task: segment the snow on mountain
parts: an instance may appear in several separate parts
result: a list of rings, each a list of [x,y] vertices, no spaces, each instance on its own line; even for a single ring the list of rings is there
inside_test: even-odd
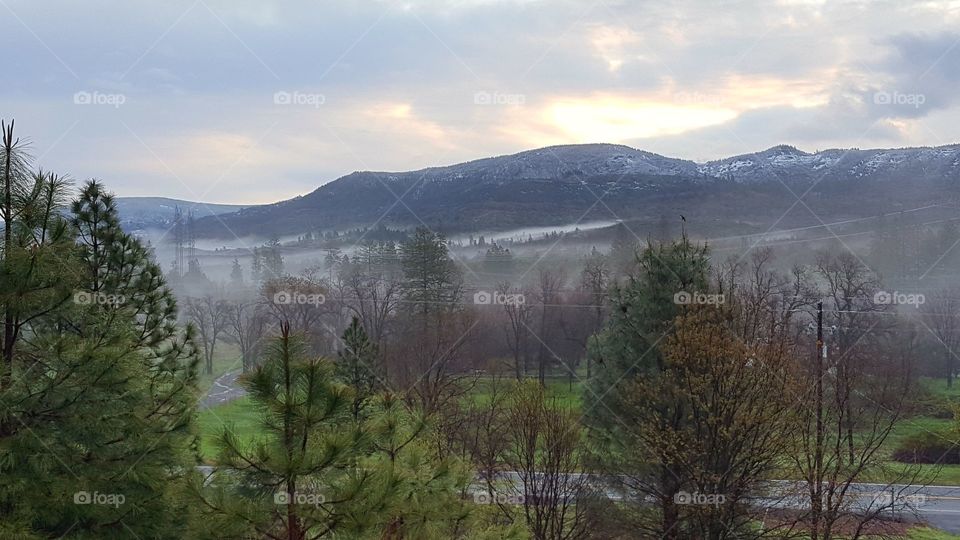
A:
[[[913,174],[955,176],[960,172],[960,144],[930,148],[876,149],[867,150],[855,149],[832,149],[810,153],[804,152],[791,146],[779,145],[764,151],[708,162],[699,166],[698,170],[701,174],[743,182],[753,182],[780,179],[786,181],[856,178],[875,176],[883,178],[894,178],[903,174]]]
[[[697,175],[697,165],[691,161],[667,157],[622,145],[602,144],[584,144],[554,146],[521,152],[516,154],[486,158],[449,166],[435,167],[402,173],[377,173],[371,172],[357,173],[376,175],[383,180],[395,181],[411,177],[422,178],[427,182],[454,181],[467,178],[498,183],[514,181],[518,179],[540,179],[574,177],[589,177],[614,174],[641,174],[671,176]]]
[[[403,172],[353,172],[296,198],[197,220],[197,232],[211,236],[262,234],[291,235],[311,231],[384,223],[402,225],[427,222],[442,225],[450,230],[480,230],[491,227],[511,228],[550,224],[603,211],[596,219],[640,215],[657,205],[667,209],[673,201],[686,201],[698,193],[708,193],[711,201],[729,197],[729,202],[712,207],[711,212],[741,215],[740,204],[768,205],[784,195],[795,197],[791,185],[814,186],[832,193],[890,193],[901,198],[912,188],[924,205],[929,201],[920,196],[933,186],[955,186],[960,178],[960,145],[925,148],[885,149],[831,149],[810,153],[783,144],[763,151],[702,163],[667,157],[622,145],[587,144],[555,146],[457,164]]]

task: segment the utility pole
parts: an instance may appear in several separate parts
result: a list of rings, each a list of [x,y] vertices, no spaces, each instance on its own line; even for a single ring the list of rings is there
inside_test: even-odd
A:
[[[821,300],[817,304],[817,340],[816,344],[817,372],[816,390],[817,396],[817,422],[818,444],[822,435],[822,422],[823,390],[822,382],[823,376],[823,358],[824,354],[823,327],[823,304]]]
[[[816,362],[816,429],[814,455],[814,469],[811,479],[814,483],[809,487],[813,495],[812,506],[813,521],[812,526],[813,538],[818,538],[820,521],[822,513],[823,496],[822,492],[823,486],[823,461],[824,439],[823,416],[823,382],[824,370],[823,359],[825,351],[823,337],[823,304],[821,300],[817,305],[817,321]]]

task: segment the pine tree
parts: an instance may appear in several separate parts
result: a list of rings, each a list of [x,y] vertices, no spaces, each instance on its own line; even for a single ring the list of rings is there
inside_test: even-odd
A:
[[[240,266],[239,260],[235,258],[232,262],[230,281],[231,288],[238,291],[244,288],[243,271],[241,264]]]
[[[662,340],[672,331],[674,319],[680,311],[675,294],[683,292],[690,293],[707,292],[709,265],[707,246],[693,243],[684,234],[680,239],[667,244],[649,244],[637,258],[637,271],[627,276],[626,282],[612,287],[609,321],[596,340],[590,340],[590,350],[595,368],[592,378],[586,382],[583,395],[585,415],[584,421],[589,431],[589,454],[596,468],[611,476],[628,475],[633,479],[647,472],[633,458],[635,452],[629,427],[624,426],[622,418],[630,418],[631,389],[638,377],[659,373],[666,369],[661,349]],[[661,467],[656,474],[669,475],[669,468]]]
[[[459,302],[462,292],[462,276],[449,256],[445,237],[420,226],[411,239],[401,245],[401,258],[404,275],[404,295],[412,311],[424,314],[440,311],[449,311]]]
[[[596,396],[602,396],[602,403],[587,407],[589,420],[597,426],[613,428],[616,422],[610,418],[609,411],[618,411],[619,395],[624,383],[641,371],[662,369],[662,362],[657,344],[671,328],[672,322],[680,307],[675,300],[677,293],[702,293],[707,291],[709,267],[707,246],[694,243],[685,235],[672,243],[650,245],[637,257],[638,271],[628,276],[627,281],[612,288],[609,321],[606,329],[595,339],[591,340],[591,353],[596,369],[595,375],[588,383],[583,397],[589,405],[597,401]]]
[[[253,535],[289,539],[341,537],[412,538],[456,538],[467,522],[468,510],[460,495],[472,479],[469,469],[457,461],[436,461],[427,450],[429,427],[422,417],[411,413],[398,398],[383,395],[371,401],[365,421],[354,422],[352,406],[355,394],[353,389],[335,381],[333,364],[325,360],[309,356],[302,338],[292,333],[285,322],[266,360],[246,381],[246,388],[263,417],[264,438],[247,445],[226,429],[220,437],[219,469],[232,472],[218,477],[214,487],[194,486],[203,503],[201,514],[192,525],[194,538],[237,538]]]
[[[98,538],[102,537],[179,538],[184,534],[176,517],[185,511],[181,479],[191,473],[191,422],[195,397],[195,355],[188,332],[183,336],[174,324],[175,304],[146,248],[120,231],[112,199],[95,181],[87,184],[74,206],[73,228],[60,217],[65,185],[53,175],[38,173],[47,189],[45,212],[27,212],[14,222],[15,239],[26,248],[15,252],[28,254],[14,266],[50,283],[35,299],[17,303],[31,312],[15,314],[29,329],[29,338],[16,341],[10,388],[0,396],[0,445],[5,449],[0,468],[0,522],[4,523],[1,536]],[[1,280],[0,293],[7,298],[8,286],[17,287],[17,281]]]
[[[354,316],[342,337],[343,347],[339,352],[335,372],[337,378],[343,383],[353,388],[355,392],[351,408],[352,415],[355,421],[360,421],[364,416],[364,409],[377,391],[382,387],[383,373],[376,345],[369,338],[358,318]]]

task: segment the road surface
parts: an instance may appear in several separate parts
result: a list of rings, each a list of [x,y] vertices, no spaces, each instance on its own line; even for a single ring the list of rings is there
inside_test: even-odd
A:
[[[217,378],[200,403],[200,408],[203,409],[223,404],[246,395],[246,391],[240,386],[237,380],[241,371],[230,371]]]

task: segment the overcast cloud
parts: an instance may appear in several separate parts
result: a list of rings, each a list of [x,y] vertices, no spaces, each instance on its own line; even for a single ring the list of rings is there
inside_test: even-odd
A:
[[[98,176],[121,195],[155,195],[213,202],[269,202],[301,194],[353,170],[407,170],[556,144],[592,142],[622,143],[676,157],[703,160],[755,151],[784,142],[809,151],[834,147],[896,147],[960,143],[960,2],[825,2],[796,0],[773,2],[579,1],[295,1],[197,0],[154,2],[0,0],[0,44],[5,52],[0,116],[17,119],[19,134],[29,136],[41,165],[83,179]]]

